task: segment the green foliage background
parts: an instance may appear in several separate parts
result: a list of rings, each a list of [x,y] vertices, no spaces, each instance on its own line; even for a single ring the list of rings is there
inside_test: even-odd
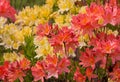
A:
[[[37,5],[43,5],[44,4],[46,0],[10,0],[11,5],[18,10],[20,10],[26,6],[32,6],[36,4]]]

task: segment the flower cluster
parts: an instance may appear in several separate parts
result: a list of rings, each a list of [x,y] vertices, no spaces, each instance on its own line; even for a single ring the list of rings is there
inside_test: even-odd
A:
[[[58,57],[55,55],[52,56],[48,55],[45,60],[41,61],[37,61],[37,63],[35,64],[36,65],[31,68],[32,72],[32,74],[34,77],[34,81],[42,80],[40,81],[44,82],[44,78],[48,79],[52,77],[58,78],[58,75],[66,72],[70,72],[68,68],[69,65],[70,67],[70,62],[67,58],[63,58],[59,61]]]
[[[119,75],[120,69],[120,8],[118,4],[117,0],[108,0],[110,1],[103,4],[99,3],[100,4],[94,3],[90,3],[90,5],[82,6],[81,8],[81,3],[85,4],[84,0],[45,0],[44,4],[40,6],[35,5],[32,7],[27,6],[17,13],[13,7],[11,7],[9,0],[0,0],[0,58],[0,81],[9,82],[19,81],[22,82],[33,82],[31,81],[40,82],[38,81],[47,82],[75,82],[73,81],[80,82],[107,82],[111,81],[118,82],[120,81],[120,73]],[[95,1],[99,2],[102,0],[97,0]],[[11,19],[12,21],[8,20]]]
[[[18,49],[20,45],[21,46],[23,43],[24,45],[24,36],[28,36],[31,35],[31,31],[32,33],[31,28],[27,27],[25,27],[22,29],[20,29],[17,25],[10,23],[12,24],[6,24],[2,29],[1,27],[0,33],[3,45],[7,48],[9,48]]]
[[[15,18],[16,10],[10,5],[10,1],[8,0],[0,0],[0,16],[1,16],[11,19],[13,21],[17,20]]]
[[[18,79],[22,82],[23,82],[23,77],[25,77],[28,69],[30,68],[30,61],[28,59],[24,58],[22,60],[13,62],[11,63],[6,61],[5,63],[4,61],[4,65],[0,66],[0,79],[6,81],[13,82]]]
[[[118,6],[116,5],[118,4],[111,5],[114,3],[110,2],[112,3],[106,3],[106,4],[105,6],[94,4],[96,3],[91,3],[90,7],[86,6],[83,10],[85,11],[79,13],[79,14],[72,17],[72,23],[74,28],[78,30],[82,30],[84,35],[85,34],[87,33],[91,35],[94,30],[101,27],[108,25],[106,24],[116,25],[120,23],[120,12],[119,14],[120,10]],[[115,0],[113,1],[116,2]]]

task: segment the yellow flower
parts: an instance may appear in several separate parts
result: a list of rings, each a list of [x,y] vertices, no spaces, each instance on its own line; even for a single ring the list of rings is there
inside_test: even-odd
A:
[[[24,36],[30,36],[32,32],[32,28],[25,26],[27,27],[24,27],[21,31]]]
[[[5,61],[10,61],[11,62],[18,61],[24,58],[25,57],[21,54],[18,55],[17,53],[13,52],[14,53],[10,52],[12,53],[4,53],[3,57]]]
[[[55,23],[59,25],[60,27],[64,22],[64,20],[65,16],[63,15],[57,15],[55,19]]]
[[[79,11],[79,13],[85,14],[86,12],[87,14],[86,10],[86,6],[82,6]]]
[[[67,11],[71,9],[72,7],[73,9],[74,1],[75,0],[59,0],[58,2],[58,6],[60,10],[60,12],[64,13],[62,12]]]
[[[104,23],[104,19],[102,17],[98,20],[98,24],[102,24],[101,25]]]
[[[3,27],[7,21],[7,18],[1,17],[0,18],[0,28],[4,28]]]
[[[47,4],[52,8],[56,1],[57,0],[46,0],[46,4]]]
[[[40,6],[36,6],[36,5],[32,8],[29,7],[29,6],[25,8],[21,11],[17,14],[19,15],[16,15],[16,22],[14,23],[28,26],[34,26],[35,25],[36,26],[40,24],[41,22],[42,24],[48,22],[49,18],[49,16],[52,12],[52,7],[51,9],[50,5],[46,4],[47,5]]]
[[[9,48],[18,49],[20,45],[24,43],[24,35],[21,30],[22,29],[20,29],[14,24],[8,24],[10,25],[5,25],[4,28],[0,29],[2,30],[1,35],[2,42],[6,48]]]
[[[58,14],[57,16],[56,14],[55,20],[55,24],[57,24],[60,28],[64,26],[70,26],[71,19],[71,15],[70,14],[64,15],[62,15]]]
[[[48,54],[53,55],[53,46],[52,48],[48,41],[47,37],[44,37],[41,39],[36,38],[34,41],[34,43],[37,47],[38,45],[38,47],[35,51],[37,55],[34,57],[37,58],[44,57],[48,55]]]
[[[14,52],[15,53],[4,53],[3,57],[5,61],[11,61],[12,62],[17,60],[18,59],[18,55]]]

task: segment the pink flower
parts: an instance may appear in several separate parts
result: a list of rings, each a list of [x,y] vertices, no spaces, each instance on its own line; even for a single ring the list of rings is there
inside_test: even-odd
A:
[[[90,66],[94,69],[95,68],[95,64],[97,60],[96,60],[94,55],[92,51],[88,49],[86,49],[86,51],[81,53],[80,59],[79,57],[80,63],[78,63],[84,67],[90,67]]]
[[[98,76],[94,74],[93,73],[94,70],[91,68],[87,68],[85,73],[89,80],[89,82],[92,78],[96,78]]]
[[[52,76],[56,78],[58,78],[58,70],[57,69],[58,59],[56,55],[52,56],[48,55],[46,58],[45,62],[46,66],[46,68],[45,68],[47,72],[48,73],[47,78],[51,78]]]
[[[54,48],[55,53],[58,52],[60,52],[66,54],[64,52],[66,48],[66,51],[70,50],[68,49],[70,48],[75,49],[78,45],[78,35],[76,34],[75,33],[72,29],[68,29],[68,27],[63,27],[60,31],[49,40],[51,44]]]
[[[120,68],[116,68],[113,70],[114,71],[110,73],[111,79],[116,82],[119,82],[120,80]]]
[[[8,0],[0,0],[0,16],[1,16],[11,19],[13,21],[15,21],[15,17],[16,11],[12,6],[11,8],[10,1]]]
[[[49,25],[47,22],[46,24],[42,25],[44,24],[40,24],[37,28],[37,35],[41,37],[45,36],[49,36],[51,31],[52,31],[52,25]]]
[[[84,13],[80,13],[77,15],[72,17],[72,22],[71,20],[74,29],[79,30],[83,32],[83,34],[89,34],[91,37],[93,30],[96,30],[94,29],[98,28],[104,25],[104,18],[103,20],[104,11],[103,6],[98,5],[94,3],[91,3],[90,7],[86,7],[86,13],[82,14]]]
[[[17,61],[12,63],[11,64],[9,70],[8,76],[8,80],[11,82],[13,82],[17,79],[21,80],[20,81],[20,82],[24,82],[23,76],[24,78],[26,76],[24,71],[20,69],[20,66],[18,62]]]
[[[40,81],[44,82],[45,73],[44,70],[42,63],[38,61],[35,65],[36,66],[34,66],[31,68],[32,74],[34,78],[34,81],[42,80]]]
[[[95,38],[91,38],[90,45],[94,46],[94,50],[97,51],[102,51],[100,52],[109,54],[114,52],[120,50],[119,47],[120,49],[119,45],[120,45],[119,39],[112,34],[106,35],[108,34],[102,33],[98,34],[97,34]]]
[[[79,70],[79,68],[77,68],[75,73],[74,74],[74,80],[77,82],[85,82],[86,78],[86,77],[81,74]]]
[[[59,74],[62,74],[64,72],[70,72],[70,69],[69,71],[68,66],[70,66],[70,61],[66,58],[62,58],[60,62],[58,64],[58,70]]]

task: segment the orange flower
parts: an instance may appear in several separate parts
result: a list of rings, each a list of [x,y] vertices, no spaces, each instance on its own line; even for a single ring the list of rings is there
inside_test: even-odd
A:
[[[19,63],[20,63],[20,68],[24,70],[31,68],[30,67],[30,62],[27,58],[23,58]]]
[[[96,78],[98,76],[94,74],[93,73],[94,70],[91,68],[87,68],[85,73],[89,80],[89,82],[92,78]]]

